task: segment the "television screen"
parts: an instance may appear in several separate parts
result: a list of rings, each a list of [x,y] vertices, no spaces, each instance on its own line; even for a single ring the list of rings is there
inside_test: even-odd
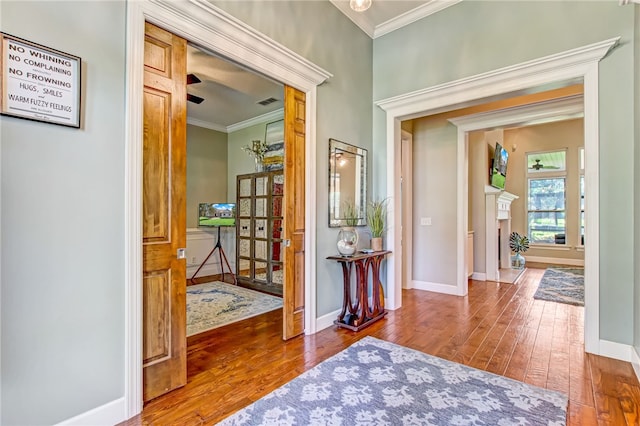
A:
[[[210,226],[214,227],[223,226],[235,226],[235,219],[236,203],[199,203],[199,219],[198,226]]]
[[[496,142],[496,148],[495,146],[494,156],[491,169],[490,185],[499,189],[505,189],[505,183],[507,170],[508,152],[503,148],[501,144]]]

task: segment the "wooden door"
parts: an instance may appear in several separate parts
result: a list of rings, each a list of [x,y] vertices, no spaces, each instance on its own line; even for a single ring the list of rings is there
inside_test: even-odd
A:
[[[144,118],[143,153],[143,291],[143,400],[147,401],[186,384],[186,260],[177,256],[178,250],[186,245],[186,41],[166,31],[147,23],[145,30],[143,111]]]
[[[290,241],[289,247],[285,247],[285,267],[283,297],[283,339],[286,340],[304,333],[304,320],[305,284],[304,280],[305,254],[304,250],[305,236],[305,115],[306,111],[305,94],[293,88],[285,86],[284,148],[285,174],[284,223],[284,238]]]

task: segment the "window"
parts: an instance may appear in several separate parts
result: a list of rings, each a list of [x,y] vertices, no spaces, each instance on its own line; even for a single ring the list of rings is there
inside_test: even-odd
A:
[[[561,151],[531,153],[527,153],[528,207],[528,238],[532,244],[566,244],[566,224],[565,220],[566,210],[566,150]]]

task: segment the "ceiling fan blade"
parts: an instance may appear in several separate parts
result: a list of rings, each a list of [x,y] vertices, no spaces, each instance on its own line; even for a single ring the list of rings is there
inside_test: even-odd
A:
[[[195,74],[189,73],[191,74],[187,74],[187,85],[200,83],[201,81]]]
[[[204,100],[205,99],[191,94],[187,93],[187,101],[194,102],[192,103],[198,104],[202,103]]]

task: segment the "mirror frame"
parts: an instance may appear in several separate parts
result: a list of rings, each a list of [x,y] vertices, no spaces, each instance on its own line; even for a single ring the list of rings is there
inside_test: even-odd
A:
[[[328,223],[330,228],[334,228],[348,226],[366,226],[367,193],[367,182],[368,172],[367,168],[368,154],[367,150],[335,139],[329,138],[328,196]],[[351,222],[345,218],[340,218],[335,216],[336,203],[341,204],[337,194],[333,189],[336,185],[337,156],[340,152],[352,154],[355,156],[360,156],[360,170],[354,172],[355,180],[354,185],[356,194],[360,193],[357,208],[359,212],[356,222]]]

